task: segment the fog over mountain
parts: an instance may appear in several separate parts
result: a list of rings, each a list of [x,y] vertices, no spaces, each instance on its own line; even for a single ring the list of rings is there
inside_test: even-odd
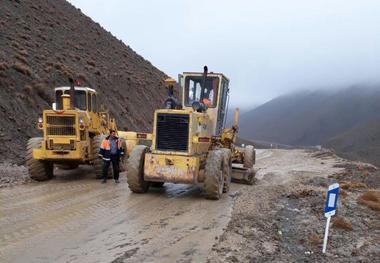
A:
[[[247,139],[277,143],[296,146],[317,145],[322,145],[333,148],[349,157],[363,159],[380,164],[376,157],[380,155],[380,86],[363,86],[355,86],[344,89],[332,90],[302,91],[281,96],[243,114],[240,119],[240,136]]]
[[[301,0],[256,0],[184,1],[166,0],[160,1],[104,0],[69,0],[76,6],[134,49],[159,68],[173,77],[183,71],[200,71],[204,65],[208,65],[210,70],[225,73],[231,80],[231,103],[236,106],[252,108],[253,105],[260,104],[298,89],[346,87],[360,83],[370,84],[380,82],[380,36],[379,32],[380,18],[380,0],[334,0],[305,1]]]

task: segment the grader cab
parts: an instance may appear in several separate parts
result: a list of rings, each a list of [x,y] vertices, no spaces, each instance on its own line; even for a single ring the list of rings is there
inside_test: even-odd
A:
[[[174,99],[171,92],[176,82],[170,78],[166,81],[169,91],[169,97],[165,103],[165,108],[156,110],[154,114],[154,124],[152,136],[152,144],[150,148],[138,144],[133,150],[127,163],[127,176],[129,187],[133,192],[140,193],[146,192],[150,186],[162,186],[165,182],[191,184],[195,184],[203,187],[207,198],[212,199],[219,199],[223,192],[228,192],[232,175],[233,162],[241,164],[238,170],[242,171],[241,180],[247,179],[246,174],[253,174],[253,167],[255,151],[252,146],[237,150],[234,145],[238,128],[237,124],[238,110],[235,115],[235,122],[232,128],[225,128],[229,91],[229,79],[220,73],[208,73],[206,66],[203,73],[186,72],[179,76],[180,96],[180,101]]]
[[[110,129],[118,130],[114,119],[110,117],[108,112],[102,112],[98,110],[97,92],[93,88],[76,86],[71,79],[69,87],[59,87],[55,88],[55,102],[52,109],[44,110],[42,115],[38,120],[37,127],[43,133],[43,137],[32,138],[28,141],[27,150],[26,162],[31,178],[40,181],[47,180],[53,177],[54,163],[63,168],[70,169],[75,168],[80,164],[90,164],[94,165],[96,177],[99,178],[102,176],[102,160],[98,158],[98,153],[101,141],[108,134]],[[124,137],[133,137],[133,133],[122,132],[118,131],[119,136]]]

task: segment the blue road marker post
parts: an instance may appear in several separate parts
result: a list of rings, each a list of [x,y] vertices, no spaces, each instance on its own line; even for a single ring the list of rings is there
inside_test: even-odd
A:
[[[337,203],[339,195],[339,185],[340,184],[337,183],[330,185],[328,189],[324,213],[325,211],[325,217],[327,217],[327,220],[325,230],[323,245],[323,251],[321,252],[326,253],[327,242],[328,238],[329,226],[331,218],[331,216],[335,215],[337,207]]]

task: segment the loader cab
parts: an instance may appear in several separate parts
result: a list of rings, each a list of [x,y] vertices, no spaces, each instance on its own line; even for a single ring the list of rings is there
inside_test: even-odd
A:
[[[98,112],[97,101],[97,95],[95,90],[91,88],[85,87],[75,87],[75,93],[74,102],[75,108],[81,111],[86,111],[96,113]],[[57,87],[59,88],[55,88],[55,109],[58,110],[63,110],[63,99],[62,95],[69,94],[70,94],[70,87]]]
[[[222,73],[208,73],[206,78],[204,79],[202,73],[196,73],[186,72],[179,76],[179,80],[182,98],[182,105],[187,109],[197,110],[193,105],[200,105],[205,106],[204,111],[209,115],[212,120],[213,126],[213,134],[218,135],[221,133],[224,127],[226,117],[227,117],[229,89],[229,80]]]

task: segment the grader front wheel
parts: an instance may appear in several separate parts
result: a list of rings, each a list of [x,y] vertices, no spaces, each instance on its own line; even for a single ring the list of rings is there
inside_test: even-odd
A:
[[[205,172],[205,176],[204,189],[207,199],[217,200],[221,198],[223,192],[224,180],[224,152],[221,150],[214,150],[209,152],[208,157],[206,163]]]
[[[224,155],[223,170],[224,178],[223,193],[225,193],[229,192],[231,182],[232,172],[232,157],[231,150],[229,149],[222,149]]]
[[[244,167],[250,169],[248,168],[252,168],[255,163],[256,159],[256,153],[254,148],[255,147],[251,145],[247,145],[244,150]]]
[[[127,170],[127,182],[129,187],[132,192],[137,193],[144,193],[148,191],[150,184],[151,183],[144,180],[144,166],[145,154],[147,150],[147,147],[143,145],[136,145],[130,155],[127,161],[126,172]]]
[[[37,160],[33,158],[33,149],[42,147],[41,146],[41,142],[42,144],[43,138],[41,137],[38,137],[34,138],[30,138],[27,144],[26,163],[27,167],[31,178],[37,181],[43,181],[51,179],[53,176],[53,163],[45,161]]]

